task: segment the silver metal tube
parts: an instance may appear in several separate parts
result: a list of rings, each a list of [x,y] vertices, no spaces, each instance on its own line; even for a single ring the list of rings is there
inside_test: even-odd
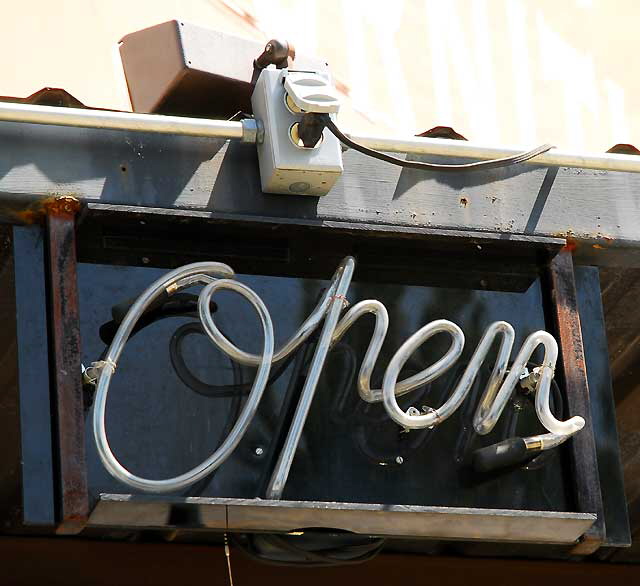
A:
[[[0,121],[144,132],[207,137],[225,139],[240,139],[246,142],[255,142],[260,135],[260,125],[251,121],[230,121],[159,115],[8,103],[0,103]],[[492,147],[465,141],[419,137],[382,137],[354,134],[349,134],[350,138],[366,147],[386,152],[461,157],[484,160],[505,157],[521,153],[529,148]],[[618,154],[585,154],[552,149],[525,163],[529,164],[631,172],[640,172],[640,157]]]
[[[286,358],[308,339],[324,318],[328,311],[341,271],[340,266],[333,277],[330,285],[312,312],[293,335],[287,340],[279,350],[275,351],[273,358],[274,364]],[[261,360],[261,356],[243,351],[237,347],[222,334],[215,325],[213,318],[208,311],[200,311],[200,318],[205,331],[219,348],[233,360],[247,366],[257,366]]]
[[[195,136],[225,139],[243,139],[243,124],[239,121],[230,121],[122,112],[96,110],[9,103],[0,103],[0,121],[50,125],[132,131]]]
[[[568,440],[573,434],[569,435],[560,435],[551,433],[547,433],[523,438],[528,450],[535,450],[542,451],[554,448]]]
[[[497,335],[502,334],[503,338],[492,374],[484,394],[478,406],[474,420],[483,423],[494,406],[497,390],[506,372],[515,334],[511,325],[504,321],[494,322],[487,328],[470,361],[449,398],[441,407],[431,409],[421,416],[403,412],[398,405],[394,391],[398,374],[413,352],[428,339],[440,331],[448,332],[454,340],[460,339],[460,350],[446,365],[442,372],[449,369],[462,352],[464,341],[464,335],[458,326],[446,320],[439,320],[426,325],[410,337],[396,353],[388,365],[383,382],[383,399],[385,408],[392,419],[407,429],[429,428],[438,425],[452,415],[465,399]],[[496,421],[491,421],[492,429]],[[502,405],[498,416],[504,406]]]
[[[542,331],[534,332],[526,339],[505,378],[514,338],[513,327],[506,322],[495,322],[487,328],[468,365],[449,398],[444,404],[436,409],[430,408],[426,414],[413,414],[411,409],[405,412],[399,407],[396,397],[397,378],[402,368],[413,352],[437,332],[448,332],[454,340],[461,335],[464,344],[464,337],[458,327],[446,320],[439,320],[426,325],[409,337],[392,358],[387,367],[383,380],[383,400],[386,411],[395,422],[407,429],[431,428],[441,423],[454,413],[466,397],[496,336],[501,333],[503,338],[490,380],[478,406],[473,422],[477,433],[485,435],[493,429],[512,394],[523,370],[537,347],[542,344],[545,352],[539,380],[536,387],[536,412],[541,423],[551,434],[553,438],[545,436],[542,449],[548,449],[560,443],[559,437],[566,439],[583,428],[585,424],[583,417],[575,416],[565,421],[558,421],[551,412],[549,402],[550,388],[558,352],[556,340],[549,333]],[[452,365],[451,361],[444,365],[443,372]]]
[[[462,380],[450,397],[442,406],[423,415],[414,415],[404,412],[398,404],[394,392],[397,379],[402,368],[413,352],[427,340],[438,333],[447,332],[452,338],[452,345],[447,353],[435,364],[439,366],[431,380],[435,379],[451,368],[462,352],[464,344],[464,333],[455,323],[442,319],[433,321],[419,329],[404,342],[394,355],[388,365],[383,378],[382,390],[384,407],[391,419],[406,429],[430,428],[437,425],[453,413],[465,397],[468,389],[464,389]]]
[[[557,342],[548,332],[538,331],[530,335],[525,341],[520,353],[516,359],[517,364],[526,363],[538,345],[543,345],[544,351],[543,361],[540,371],[540,379],[536,391],[535,404],[536,412],[541,423],[549,432],[556,435],[569,436],[581,430],[585,424],[585,420],[579,416],[574,416],[565,421],[559,421],[551,412],[549,399],[551,382],[553,378],[558,351]]]
[[[482,352],[482,361],[498,333],[502,335],[502,340],[498,354],[491,377],[477,407],[473,420],[473,424],[477,433],[482,433],[494,427],[497,420],[490,420],[489,417],[501,384],[505,376],[515,337],[514,328],[506,322],[500,321],[492,324],[487,328],[473,357]]]
[[[355,260],[351,257],[346,257],[341,263],[336,272],[338,276],[335,293],[331,298],[329,308],[324,323],[310,366],[294,416],[282,450],[279,456],[266,491],[266,498],[277,500],[281,498],[312,401],[314,397],[318,381],[328,353],[352,277],[355,266]]]
[[[442,139],[434,139],[423,137],[389,138],[364,135],[349,134],[350,138],[363,146],[380,151],[424,155],[434,155],[452,157],[460,157],[484,160],[494,159],[511,156],[527,151],[531,147],[519,148],[493,147],[460,140]],[[640,172],[640,157],[620,154],[584,154],[561,150],[554,148],[549,151],[535,157],[523,164],[555,166],[630,172]]]
[[[363,300],[352,307],[339,322],[333,335],[332,346],[338,343],[347,330],[361,317],[369,313],[374,314],[376,319],[373,335],[364,357],[358,376],[358,391],[361,398],[365,401],[370,403],[383,401],[383,389],[370,389],[370,379],[386,336],[389,322],[388,313],[384,305],[379,300]],[[451,345],[443,357],[423,370],[403,380],[396,382],[394,392],[396,396],[401,396],[436,379],[447,371],[459,357],[462,352],[464,344],[464,335],[458,326],[451,322],[447,322],[447,327],[441,331],[445,331],[451,335],[452,339]]]

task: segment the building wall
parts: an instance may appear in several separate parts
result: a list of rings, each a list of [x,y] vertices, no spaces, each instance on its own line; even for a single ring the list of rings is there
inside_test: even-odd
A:
[[[635,66],[636,24],[640,15],[640,3],[634,0],[389,0],[64,0],[59,1],[25,0],[4,5],[4,25],[0,41],[0,95],[25,96],[45,86],[62,87],[90,106],[130,109],[116,43],[124,34],[174,18],[260,40],[280,35],[293,41],[299,52],[312,53],[327,59],[347,98],[340,125],[348,129],[377,134],[417,133],[437,125],[449,125],[473,141],[529,146],[547,141],[567,150],[602,151],[620,142],[640,143],[640,76]]]

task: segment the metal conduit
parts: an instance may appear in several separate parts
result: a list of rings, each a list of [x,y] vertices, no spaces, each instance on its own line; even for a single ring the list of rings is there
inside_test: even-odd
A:
[[[170,116],[97,110],[8,103],[0,103],[0,121],[75,127],[133,131],[230,139],[243,139],[243,124],[238,121],[215,120]]]
[[[256,122],[252,119],[240,121],[229,121],[158,115],[7,103],[0,103],[0,121],[117,130],[122,130],[228,139],[240,139],[246,142],[256,143],[258,131]],[[485,160],[511,156],[523,152],[526,148],[491,147],[464,141],[445,139],[433,139],[420,137],[390,138],[348,134],[351,139],[366,147],[386,152],[471,158]],[[527,164],[581,168],[629,172],[640,172],[640,157],[618,154],[583,154],[553,149],[530,160]]]
[[[461,140],[443,139],[432,139],[420,137],[396,138],[388,138],[348,134],[351,139],[368,148],[385,152],[389,152],[458,157],[486,160],[495,159],[516,155],[531,148],[491,147]],[[613,154],[581,154],[552,148],[551,150],[525,162],[526,164],[630,172],[640,172],[640,157],[631,155]]]

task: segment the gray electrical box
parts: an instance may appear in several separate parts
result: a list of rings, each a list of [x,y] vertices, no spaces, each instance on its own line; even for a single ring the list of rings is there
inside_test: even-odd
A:
[[[296,136],[295,130],[302,117],[303,113],[287,95],[284,85],[287,76],[300,73],[271,66],[262,71],[257,81],[252,97],[252,105],[255,118],[263,125],[264,139],[257,146],[260,169],[262,191],[268,193],[291,194],[319,196],[326,195],[343,172],[341,147],[338,140],[325,128],[320,141],[312,148],[301,147]],[[319,88],[324,91],[331,87],[328,74],[316,73],[307,73],[306,78],[310,80],[316,79]]]

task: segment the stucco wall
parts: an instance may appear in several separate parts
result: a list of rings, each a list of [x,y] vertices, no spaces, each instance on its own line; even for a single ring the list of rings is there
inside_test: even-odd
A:
[[[88,105],[125,109],[130,108],[116,43],[126,33],[174,18],[261,40],[280,35],[291,39],[300,51],[314,53],[326,59],[348,95],[340,124],[346,128],[371,133],[399,134],[419,132],[436,125],[449,125],[473,141],[528,146],[545,141],[569,149],[602,151],[619,142],[640,143],[640,77],[635,56],[640,1],[626,0],[388,0],[87,0],[24,0],[3,5],[4,34],[0,35],[0,95],[25,96],[44,86],[63,87]]]

